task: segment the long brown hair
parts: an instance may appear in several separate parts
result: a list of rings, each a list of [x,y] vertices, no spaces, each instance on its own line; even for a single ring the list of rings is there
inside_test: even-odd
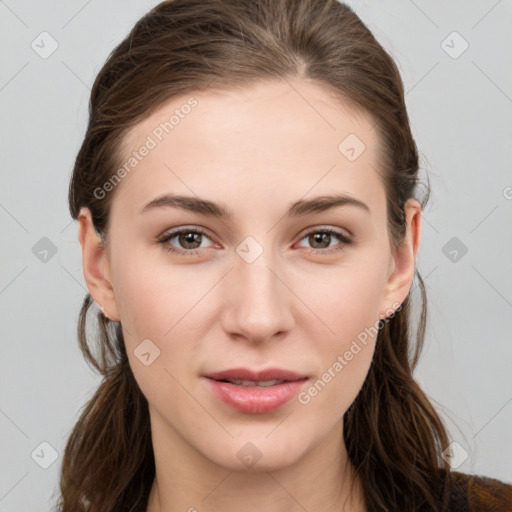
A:
[[[160,3],[139,20],[125,39],[113,50],[94,82],[90,100],[90,119],[85,137],[76,159],[69,189],[70,215],[77,220],[81,206],[89,207],[96,230],[106,239],[111,203],[117,188],[107,194],[101,192],[123,163],[123,138],[127,131],[173,97],[191,95],[196,91],[247,86],[259,82],[297,77],[312,80],[373,117],[381,146],[381,171],[386,189],[389,236],[395,248],[405,235],[404,203],[416,194],[419,185],[417,148],[410,129],[401,77],[394,61],[350,7],[333,0],[174,0]],[[422,302],[414,348],[410,341],[411,292],[397,313],[379,328],[374,357],[367,377],[354,403],[344,416],[344,438],[349,456],[363,484],[368,511],[445,511],[450,468],[439,456],[449,441],[442,421],[412,375],[423,345],[427,312],[424,282],[416,271]],[[144,511],[155,473],[147,400],[138,387],[128,363],[121,326],[96,313],[95,354],[86,340],[87,314],[93,302],[87,294],[80,312],[78,332],[80,346],[87,361],[104,377],[99,389],[85,406],[69,438],[62,461],[59,508],[63,512],[110,512]]]

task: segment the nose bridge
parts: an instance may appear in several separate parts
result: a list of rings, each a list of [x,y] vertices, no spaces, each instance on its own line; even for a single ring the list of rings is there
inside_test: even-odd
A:
[[[228,328],[233,332],[237,332],[252,340],[262,340],[280,332],[291,328],[293,318],[290,309],[290,292],[281,280],[285,280],[275,253],[270,246],[265,247],[252,237],[247,237],[237,246],[234,267],[231,273],[231,284],[234,292],[230,301],[232,311],[230,324]],[[269,243],[271,236],[265,239]]]

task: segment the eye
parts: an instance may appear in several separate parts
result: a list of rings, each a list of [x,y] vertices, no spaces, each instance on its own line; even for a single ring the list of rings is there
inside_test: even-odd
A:
[[[303,240],[307,238],[308,242],[314,246],[310,251],[319,254],[330,254],[338,252],[344,249],[344,246],[353,244],[353,240],[342,232],[329,228],[315,228],[304,235]],[[333,237],[337,238],[342,242],[336,246],[329,248],[330,243]]]
[[[169,252],[184,255],[196,255],[200,253],[199,248],[201,248],[201,238],[204,237],[209,238],[206,233],[206,232],[198,228],[180,228],[180,229],[167,233],[158,238],[158,243],[162,245],[163,249]],[[177,238],[178,243],[182,245],[184,249],[177,248],[169,243],[176,238]]]

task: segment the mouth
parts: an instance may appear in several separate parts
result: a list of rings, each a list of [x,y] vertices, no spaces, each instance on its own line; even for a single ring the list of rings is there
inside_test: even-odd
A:
[[[246,369],[234,369],[202,376],[205,382],[214,396],[226,405],[239,411],[245,413],[260,414],[272,412],[283,406],[297,395],[309,378],[298,373],[280,369],[271,369],[259,372]]]
[[[245,368],[234,368],[217,372],[206,374],[204,376],[211,379],[219,381],[226,381],[234,383],[238,385],[245,383],[266,383],[276,381],[295,381],[307,378],[307,376],[290,370],[278,368],[271,368],[258,371]]]
[[[274,386],[286,382],[290,382],[292,381],[280,380],[253,381],[237,379],[223,379],[221,380],[217,380],[217,382],[224,382],[229,383],[235,385],[247,387],[255,387],[253,386],[265,387]]]

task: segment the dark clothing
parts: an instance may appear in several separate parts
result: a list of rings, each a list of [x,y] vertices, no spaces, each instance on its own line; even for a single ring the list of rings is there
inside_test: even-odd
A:
[[[452,481],[449,512],[512,512],[512,485],[508,483],[488,477],[476,475],[472,475],[456,472],[451,472]]]

